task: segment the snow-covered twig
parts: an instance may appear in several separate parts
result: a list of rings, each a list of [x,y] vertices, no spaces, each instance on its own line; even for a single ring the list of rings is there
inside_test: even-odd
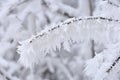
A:
[[[61,23],[56,24],[51,26],[49,26],[44,30],[36,35],[31,37],[31,38],[20,43],[20,45],[18,47],[18,53],[20,53],[21,57],[20,56],[20,60],[23,64],[24,62],[26,66],[30,66],[34,64],[35,63],[39,63],[39,60],[43,58],[43,56],[46,56],[46,54],[52,52],[57,49],[60,50],[61,46],[65,47],[63,48],[69,51],[70,45],[72,42],[76,42],[79,43],[79,42],[84,40],[93,39],[95,41],[109,42],[109,37],[107,37],[109,33],[109,30],[112,29],[112,25],[115,24],[115,28],[120,26],[120,22],[119,20],[115,20],[110,18],[100,17],[88,17],[86,18],[75,18],[69,19]],[[104,37],[104,41],[103,39]],[[79,36],[76,36],[77,35]]]
[[[62,27],[62,26],[71,24],[75,22],[78,22],[84,20],[94,20],[92,21],[97,20],[110,21],[115,22],[119,22],[120,24],[120,21],[119,20],[115,20],[110,18],[100,17],[89,17],[85,18],[73,18],[70,20],[66,22],[63,22],[60,26],[59,24],[48,30],[48,32],[50,32],[57,29],[58,28]],[[36,39],[45,35],[47,33],[42,33],[41,35],[41,33],[37,35],[32,38],[29,42],[31,43]]]
[[[71,15],[70,12],[69,12],[65,10],[61,7],[60,6],[60,5],[57,5],[58,6],[59,6],[58,9],[56,12],[57,13],[67,17],[70,18],[74,17],[76,15]],[[53,6],[57,6],[55,5],[57,4],[54,4],[45,0],[41,0],[43,5],[44,6],[50,9],[52,9],[51,6],[52,5]],[[75,10],[73,8],[65,5],[61,4],[62,7],[63,6],[69,9],[70,7],[72,11],[73,10]]]
[[[118,56],[118,58],[114,61],[110,67],[106,72],[108,72],[109,73],[112,69],[118,62],[120,60],[120,56]]]
[[[102,1],[107,1],[108,4],[118,7],[120,7],[120,5],[114,3],[109,0],[104,0]]]
[[[11,75],[7,75],[9,74],[5,72],[7,71],[3,71],[5,70],[0,67],[0,75],[2,75],[5,80],[20,80],[18,78],[10,76]]]

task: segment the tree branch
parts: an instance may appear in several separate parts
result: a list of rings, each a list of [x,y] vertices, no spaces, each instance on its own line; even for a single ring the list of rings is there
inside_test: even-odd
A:
[[[115,67],[116,65],[120,59],[120,56],[118,56],[118,58],[114,61],[110,67],[106,72],[109,73],[111,73],[109,72],[113,69],[114,65]]]
[[[109,0],[104,0],[102,1],[107,1],[108,4],[118,7],[120,7],[120,6],[114,3]]]
[[[108,26],[108,29],[112,27],[110,27],[113,23],[115,24],[119,24],[114,27],[119,27],[120,22],[119,20],[115,20],[110,18],[100,17],[88,17],[86,18],[75,18],[69,19],[63,22],[50,26],[49,26],[45,29],[36,35],[31,37],[31,38],[20,43],[20,45],[18,47],[17,52],[22,55],[21,56],[19,60],[21,61],[21,63],[28,67],[34,65],[32,64],[38,63],[40,59],[44,58],[47,54],[52,52],[58,49],[59,51],[63,45],[64,49],[69,50],[70,45],[73,42],[79,43],[82,39],[83,40],[93,39],[91,40],[106,42],[106,30]],[[103,41],[103,39],[100,40],[100,38],[102,38],[103,38],[103,36],[105,41]],[[31,59],[32,57],[32,61]]]
[[[68,18],[73,18],[75,16],[71,15],[70,14],[70,13],[66,11],[59,7],[59,9],[55,12],[57,13],[64,16]],[[49,4],[46,0],[42,0],[42,4],[46,7],[50,9],[50,5],[54,5],[50,3]],[[66,7],[67,7],[67,6],[66,5]]]
[[[57,25],[47,31],[50,32],[56,29],[61,27],[62,26],[67,24],[68,25],[72,23],[77,22],[84,20],[101,20],[108,21],[112,22],[110,21],[115,22],[119,22],[120,24],[120,21],[119,20],[115,20],[110,18],[100,17],[90,17],[86,18],[71,18],[71,20],[66,22],[65,20],[61,25]],[[33,37],[33,38],[28,42],[31,43],[36,39],[45,35],[46,35],[45,31],[44,33],[41,33]]]

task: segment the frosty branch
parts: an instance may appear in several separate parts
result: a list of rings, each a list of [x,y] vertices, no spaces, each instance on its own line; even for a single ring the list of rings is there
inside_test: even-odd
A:
[[[94,20],[92,21],[97,20],[102,20],[115,22],[119,22],[120,24],[120,21],[119,20],[115,20],[110,18],[100,17],[89,17],[87,18],[72,18],[70,21],[64,22],[60,25],[59,24],[48,30],[48,32],[50,32],[58,28],[64,26],[62,25],[67,25],[71,24],[75,22],[78,22],[84,20]],[[30,40],[30,44],[31,43],[36,39],[45,35],[47,33],[44,33],[36,35],[33,39]]]
[[[1,74],[0,78],[2,75],[3,79],[8,80],[20,80],[14,77],[12,77],[6,73],[3,69],[0,69],[0,76]]]
[[[120,7],[120,6],[114,3],[109,0],[104,0],[102,1],[107,1],[108,4],[118,7]]]
[[[108,27],[108,31],[112,26],[111,26],[113,23],[118,24],[120,24],[120,22],[119,20],[115,20],[110,18],[98,17],[89,17],[85,18],[75,18],[69,19],[63,22],[50,26],[49,26],[44,30],[36,35],[27,40],[20,43],[20,46],[18,46],[18,53],[22,54],[21,55],[20,59],[23,64],[24,62],[26,66],[29,66],[34,64],[35,63],[39,63],[40,59],[42,59],[44,55],[45,57],[47,53],[50,53],[56,50],[56,49],[60,50],[61,46],[63,46],[65,50],[70,50],[70,44],[72,44],[72,42],[76,42],[79,43],[80,41],[87,40],[101,41],[103,42],[107,41],[106,36],[106,30]],[[101,39],[105,38],[104,39],[104,40]],[[115,26],[118,27],[117,25]],[[76,36],[77,35],[79,36]]]
[[[72,15],[68,12],[64,10],[63,10],[60,6],[56,12],[57,12],[57,13],[67,17],[70,18],[75,17]],[[51,9],[50,6],[50,5],[54,5],[53,4],[49,2],[49,4],[46,0],[42,0],[42,4],[47,8]],[[63,4],[62,6],[64,6]],[[66,5],[66,7],[67,7],[67,6]]]
[[[112,64],[108,70],[105,72],[108,72],[109,73],[112,69],[118,62],[120,59],[120,55]]]

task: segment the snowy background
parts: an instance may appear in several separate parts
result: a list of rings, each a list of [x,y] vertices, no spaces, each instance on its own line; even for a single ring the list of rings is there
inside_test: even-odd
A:
[[[99,43],[95,43],[93,40],[89,41],[82,41],[82,43],[73,45],[71,46],[70,51],[67,46],[67,50],[63,49],[59,50],[61,51],[56,51],[50,54],[49,54],[40,61],[39,64],[36,64],[32,67],[28,68],[19,62],[20,54],[17,53],[17,47],[20,43],[20,42],[29,38],[33,35],[35,35],[46,27],[46,25],[50,25],[54,23],[62,22],[67,19],[75,17],[99,16],[107,17],[119,20],[120,18],[120,1],[118,0],[108,0],[110,1],[104,0],[0,0],[0,80],[92,80],[92,78],[96,75],[102,75],[97,73],[95,70],[97,71],[99,66],[102,64],[102,60],[100,59],[107,58],[108,54],[104,55],[105,52],[103,51],[105,48],[104,44]],[[120,69],[119,71],[120,66],[119,66],[114,70],[117,71],[118,76],[116,77],[115,75],[111,76],[113,74],[110,74],[109,78],[105,80],[120,80]],[[88,63],[88,73],[85,68]],[[111,62],[111,64],[114,59],[110,57]],[[86,71],[88,74],[89,76],[86,75]],[[113,40],[114,44],[116,40]],[[115,51],[109,51],[111,53]],[[104,70],[103,68],[101,71]],[[112,72],[115,74],[117,73]],[[117,34],[113,35],[114,36]],[[100,57],[103,56],[102,58]],[[85,63],[88,62],[87,64]],[[97,80],[99,79],[94,79]]]

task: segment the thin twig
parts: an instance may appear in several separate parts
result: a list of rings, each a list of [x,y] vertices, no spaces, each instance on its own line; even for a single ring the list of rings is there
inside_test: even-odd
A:
[[[120,6],[114,3],[109,0],[104,0],[102,1],[107,1],[108,4],[118,7],[120,7]]]
[[[109,73],[118,62],[120,59],[120,55],[112,64],[108,70],[105,72]]]
[[[66,21],[61,23],[59,26],[59,24],[48,30],[48,32],[50,32],[61,27],[62,26],[66,25],[67,24],[68,25],[72,23],[81,21],[86,20],[101,20],[105,21],[116,22],[120,23],[120,21],[119,20],[115,20],[110,18],[100,17],[90,17],[86,18],[71,18],[71,20],[66,22]],[[36,39],[45,35],[47,34],[44,32],[42,33],[41,33],[33,37],[29,42],[30,43],[31,43]]]
[[[71,15],[67,12],[63,11],[60,9],[59,9],[55,12],[62,15],[68,18],[72,18],[75,17]],[[49,7],[50,3],[46,2],[48,1],[42,0],[42,5],[48,8],[50,8],[50,5]],[[52,4],[51,3],[51,5],[52,5]]]

